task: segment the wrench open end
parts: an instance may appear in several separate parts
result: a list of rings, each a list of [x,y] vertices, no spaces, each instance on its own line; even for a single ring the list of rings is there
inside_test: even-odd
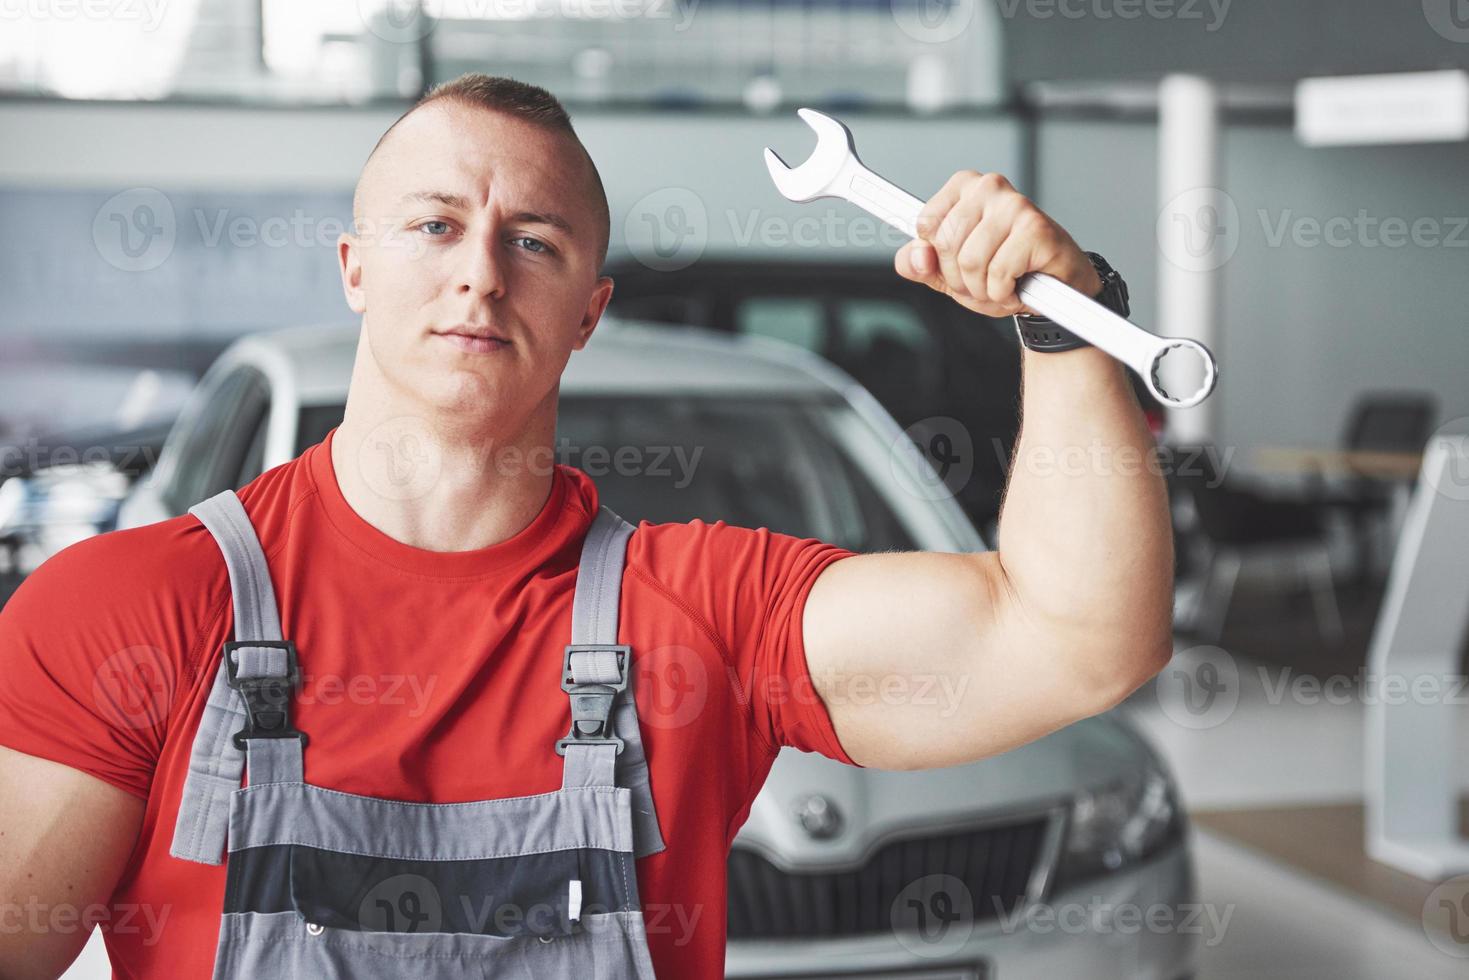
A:
[[[764,148],[764,159],[772,180],[781,194],[793,202],[804,202],[830,195],[834,184],[850,158],[856,158],[851,132],[839,121],[814,109],[800,108],[798,114],[818,136],[816,148],[805,162],[795,167],[790,167],[769,147]]]

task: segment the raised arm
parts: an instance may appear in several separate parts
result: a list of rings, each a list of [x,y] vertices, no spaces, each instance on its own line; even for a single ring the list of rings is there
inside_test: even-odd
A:
[[[862,555],[834,563],[817,579],[805,607],[803,633],[808,665],[843,746],[859,765],[893,769],[929,768],[971,761],[1013,748],[1115,705],[1165,665],[1171,653],[1172,537],[1165,485],[1153,461],[1154,442],[1121,365],[1092,347],[1061,353],[1022,353],[1022,423],[1001,512],[996,552],[972,555],[921,553]],[[940,290],[967,308],[995,317],[1027,312],[1015,294],[1015,281],[1030,271],[1045,272],[1094,297],[1103,285],[1086,256],[1067,233],[999,175],[965,171],[956,175],[924,206],[919,237],[895,256],[897,273]]]

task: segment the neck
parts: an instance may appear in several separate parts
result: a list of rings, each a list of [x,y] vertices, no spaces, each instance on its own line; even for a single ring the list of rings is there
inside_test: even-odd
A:
[[[520,431],[508,434],[465,425],[451,413],[435,413],[419,405],[405,406],[384,398],[349,398],[343,420],[331,439],[332,462],[340,490],[347,503],[363,520],[399,542],[430,551],[451,552],[484,549],[512,538],[535,520],[552,492],[555,421],[555,392]]]

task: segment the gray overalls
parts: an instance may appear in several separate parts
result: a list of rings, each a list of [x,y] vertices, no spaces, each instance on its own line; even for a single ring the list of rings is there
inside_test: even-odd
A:
[[[653,807],[630,677],[631,649],[616,642],[622,568],[632,526],[604,506],[583,543],[573,605],[572,641],[559,659],[562,689],[570,696],[573,721],[567,736],[546,749],[564,756],[562,788],[540,795],[445,804],[403,802],[338,792],[304,782],[302,757],[309,736],[291,727],[291,698],[300,681],[296,649],[283,638],[270,575],[257,536],[236,494],[228,490],[190,509],[211,533],[224,554],[233,596],[235,640],[227,642],[192,750],[171,852],[177,858],[218,865],[227,841],[227,879],[213,978],[351,978],[355,980],[468,977],[478,980],[635,980],[654,978],[633,860],[665,849]],[[240,787],[248,763],[249,786]]]

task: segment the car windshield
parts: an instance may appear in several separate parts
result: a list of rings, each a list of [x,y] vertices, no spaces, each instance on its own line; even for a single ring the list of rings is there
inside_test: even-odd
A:
[[[850,424],[851,409],[839,401],[821,402],[811,399],[753,399],[700,396],[562,396],[559,412],[556,461],[581,469],[596,482],[601,501],[630,522],[685,522],[700,519],[818,539],[857,551],[912,550],[917,546],[887,498],[859,466],[847,441],[861,428]],[[342,406],[304,407],[298,452],[321,440],[342,418]]]

